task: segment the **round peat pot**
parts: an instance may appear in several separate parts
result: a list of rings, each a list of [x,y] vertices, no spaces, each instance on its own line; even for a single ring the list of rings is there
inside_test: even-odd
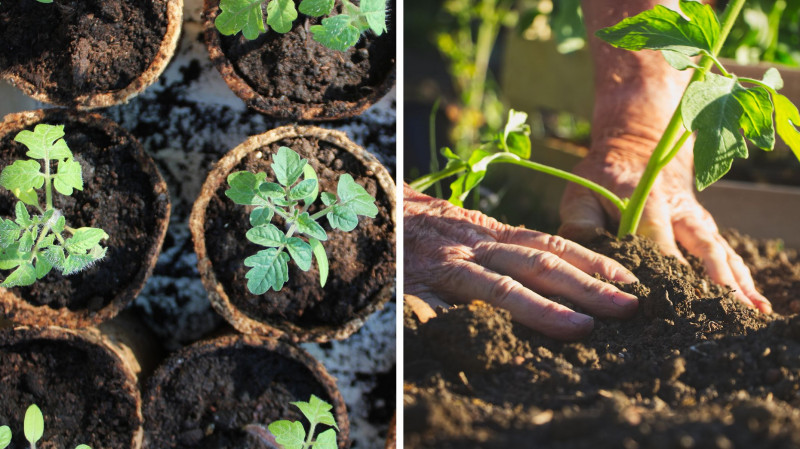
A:
[[[332,412],[339,427],[337,439],[339,449],[349,446],[349,424],[345,404],[333,378],[328,374],[323,366],[304,351],[291,344],[254,336],[236,335],[197,343],[179,351],[166,360],[149,381],[144,398],[145,434],[145,447],[162,449],[233,448],[252,448],[263,447],[256,436],[243,429],[250,424],[266,426],[277,420],[302,421],[307,428],[308,423],[299,410],[289,402],[309,400],[312,394],[333,406]],[[327,426],[321,425],[316,431],[326,430]]]
[[[360,114],[390,91],[395,82],[396,23],[394,1],[387,14],[388,30],[379,37],[369,32],[362,36],[356,45],[344,52],[329,49],[313,40],[308,28],[321,20],[300,15],[288,33],[282,34],[269,30],[251,42],[240,33],[232,36],[222,36],[215,27],[214,21],[220,13],[219,0],[204,0],[205,38],[211,59],[232,91],[244,101],[247,106],[270,116],[295,120],[331,120],[352,117]]]
[[[183,0],[59,0],[48,4],[36,1],[2,2],[0,9],[0,74],[28,95],[39,101],[82,109],[105,107],[126,102],[155,82],[167,65],[175,50],[182,25]]]
[[[135,138],[113,122],[96,114],[58,109],[49,109],[8,115],[0,125],[0,169],[20,159],[26,159],[26,146],[13,140],[21,130],[33,130],[36,124],[64,125],[65,141],[82,168],[83,190],[75,190],[71,196],[64,196],[53,190],[53,205],[64,215],[67,225],[73,228],[93,227],[102,229],[110,236],[100,244],[107,248],[106,256],[83,271],[65,276],[56,268],[29,287],[0,288],[0,309],[6,318],[21,324],[42,326],[54,324],[65,327],[82,327],[96,324],[114,317],[137,296],[154,266],[166,232],[170,211],[167,188],[154,163]],[[14,218],[17,199],[10,191],[0,187],[0,217]],[[39,204],[45,204],[43,187],[39,193]],[[11,271],[3,271],[5,277]]]
[[[141,447],[143,433],[140,395],[132,365],[137,363],[96,330],[72,330],[53,327],[40,328],[18,327],[0,331],[0,398],[0,422],[10,427],[14,436],[11,448],[27,447],[22,429],[26,410],[30,404],[36,404],[44,414],[44,439],[38,443],[40,447],[73,448],[80,444],[87,444],[93,448],[137,449]]]
[[[390,298],[395,278],[395,211],[394,184],[386,169],[372,156],[348,139],[344,133],[315,127],[285,126],[250,138],[224,156],[211,171],[193,208],[190,222],[200,274],[214,308],[240,332],[284,337],[296,341],[325,341],[345,338],[358,329],[370,314],[381,307]],[[300,154],[318,174],[320,192],[335,192],[340,175],[348,173],[375,198],[379,211],[375,219],[360,217],[358,226],[351,232],[331,231],[326,218],[319,221],[328,234],[328,240],[323,242],[330,264],[329,276],[325,287],[320,287],[318,266],[314,262],[308,271],[303,271],[293,262],[289,262],[289,279],[282,289],[255,296],[247,288],[245,259],[263,249],[246,238],[251,207],[237,205],[224,194],[228,187],[226,180],[229,174],[241,170],[267,173],[267,180],[274,180],[271,164],[273,155],[280,146],[286,146]],[[308,211],[312,215],[322,203],[318,200]]]

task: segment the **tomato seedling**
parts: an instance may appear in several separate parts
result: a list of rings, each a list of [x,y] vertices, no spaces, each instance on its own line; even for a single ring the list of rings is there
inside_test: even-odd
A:
[[[334,449],[338,447],[336,440],[336,433],[339,429],[331,410],[331,405],[312,394],[308,402],[300,401],[290,403],[299,408],[309,422],[309,431],[307,435],[303,424],[299,421],[280,420],[269,424],[267,432],[262,425],[252,424],[245,426],[245,430],[255,436],[271,449]],[[314,439],[316,427],[321,424],[332,427],[320,433]]]
[[[28,408],[25,415],[23,425],[25,438],[28,440],[30,449],[36,449],[36,444],[42,437],[44,433],[44,420],[42,412],[36,404],[32,404]],[[5,449],[10,445],[12,438],[12,433],[9,426],[0,426],[0,449]],[[74,449],[91,449],[91,447],[85,444],[80,444]]]

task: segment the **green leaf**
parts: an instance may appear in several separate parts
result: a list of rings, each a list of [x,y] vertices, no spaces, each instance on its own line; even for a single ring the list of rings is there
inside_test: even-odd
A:
[[[335,0],[303,0],[298,7],[301,13],[314,17],[321,17],[330,14],[335,4]]]
[[[386,25],[386,0],[362,0],[360,4],[361,13],[366,20],[370,28],[376,35],[380,35],[387,30]]]
[[[527,123],[528,114],[510,109],[507,123],[504,129],[502,145],[504,150],[515,154],[524,159],[528,159],[531,153],[530,128]]]
[[[20,193],[36,188],[42,188],[44,181],[44,176],[40,171],[41,167],[39,162],[31,160],[17,160],[12,165],[5,167],[0,175],[0,185],[9,190],[19,189]]]
[[[83,190],[83,182],[80,164],[72,159],[68,159],[63,161],[59,161],[57,172],[54,179],[54,188],[60,193],[67,196],[71,195],[74,189],[79,190]]]
[[[63,272],[66,261],[66,258],[64,254],[63,248],[56,246],[51,246],[46,248],[40,253],[43,258],[49,263]]]
[[[23,232],[21,237],[19,241],[19,251],[23,253],[29,253],[34,245],[34,241],[35,237],[30,229]]]
[[[11,245],[15,242],[20,238],[20,234],[21,228],[18,224],[11,220],[7,219],[0,219],[0,247],[5,248]]]
[[[286,241],[286,245],[288,252],[299,268],[305,271],[309,271],[312,261],[312,249],[310,245],[299,238],[295,237],[291,237]]]
[[[275,198],[272,200],[275,205],[286,207],[290,207],[294,205],[295,204],[291,201],[281,198]]]
[[[24,434],[26,438],[31,444],[33,447],[40,440],[43,434],[44,426],[44,419],[41,410],[34,403],[27,408],[24,420]],[[33,269],[32,265],[30,269]]]
[[[1,285],[2,286],[8,288],[19,286],[25,286],[32,285],[36,280],[36,270],[31,262],[25,262],[13,271],[5,280]],[[27,416],[26,419],[25,433],[28,435],[27,428]]]
[[[321,195],[322,202],[327,206],[329,206],[333,204],[337,201],[337,197],[333,194],[328,192],[323,192]]]
[[[274,31],[281,33],[286,33],[291,30],[293,21],[297,18],[298,14],[293,0],[269,0],[267,7],[267,24],[271,26]]]
[[[305,212],[299,216],[296,223],[298,231],[310,237],[313,237],[321,241],[327,240],[327,235],[324,229],[314,220],[310,216],[307,212]]]
[[[265,206],[267,207],[258,207],[253,210],[250,215],[249,221],[252,226],[260,226],[264,225],[269,224],[272,219],[274,215],[274,211],[271,207]]]
[[[95,261],[102,259],[105,255],[106,249],[102,248],[98,251],[94,249],[100,247],[96,247],[88,254],[71,254],[67,256],[61,267],[62,273],[65,277],[66,276],[82,271],[85,269],[90,267]]]
[[[227,180],[230,187],[224,194],[237,204],[244,205],[266,206],[268,202],[258,194],[260,186],[264,178],[257,175],[246,171],[239,171],[229,175]],[[258,175],[265,175],[262,172]]]
[[[36,260],[35,269],[36,275],[36,279],[42,279],[52,270],[53,266],[43,257],[37,257]]]
[[[299,408],[308,421],[314,423],[320,423],[334,427],[339,430],[333,415],[330,411],[333,407],[329,404],[318,397],[312,394],[308,402],[300,401],[290,403]]]
[[[780,72],[774,67],[770,67],[765,73],[763,77],[762,82],[768,85],[777,91],[783,88],[784,84]]]
[[[19,252],[19,244],[15,243],[6,248],[0,255],[0,269],[7,270],[15,268],[29,261],[31,257],[30,252]]]
[[[64,246],[67,251],[72,254],[82,254],[99,244],[100,241],[108,238],[109,237],[107,233],[100,228],[83,227],[75,230],[73,236],[67,239]]]
[[[677,12],[660,5],[636,15],[625,19],[613,26],[599,30],[595,35],[599,38],[618,48],[637,51],[642,49],[667,50],[681,53],[687,56],[693,56],[699,54],[701,50],[710,52],[720,32],[720,26],[713,9],[709,6],[690,1],[681,0],[680,7],[690,20],[687,20]]]
[[[352,20],[350,16],[345,14],[340,14],[335,16],[324,18],[321,25],[315,25],[310,27],[314,40],[333,50],[344,51],[353,46],[358,42],[360,36],[360,32],[358,28],[352,25]]]
[[[63,232],[65,228],[66,224],[64,216],[59,216],[58,218],[53,225],[51,229],[55,232],[59,234]]]
[[[306,432],[302,424],[298,421],[279,420],[269,424],[268,428],[271,433],[275,436],[276,442],[280,444],[285,449],[303,449],[305,445]]]
[[[745,89],[741,85],[737,84],[733,91],[733,95],[743,108],[743,114],[739,121],[745,136],[757,146],[765,150],[773,150],[775,142],[775,131],[772,118],[773,106],[769,94],[766,89],[759,87],[754,87]]]
[[[278,292],[288,280],[288,265],[289,257],[284,251],[279,251],[275,248],[269,248],[260,251],[254,255],[247,258],[244,262],[245,266],[252,267],[246,274],[248,281],[247,285],[250,292],[256,295],[263,294],[271,288]]]
[[[272,168],[279,183],[284,186],[288,187],[295,183],[299,177],[303,173],[303,169],[307,162],[305,159],[301,159],[298,153],[286,147],[281,146],[273,158]]]
[[[4,449],[10,444],[12,437],[12,433],[9,427],[4,425],[5,426],[0,426],[0,449]]]
[[[337,188],[337,193],[342,205],[348,208],[358,215],[366,216],[372,218],[376,216],[378,212],[378,208],[375,204],[375,198],[368,193],[365,188],[355,182],[350,174],[345,173],[340,176]]]
[[[265,197],[274,199],[277,198],[284,198],[286,194],[284,188],[279,185],[279,184],[271,182],[262,182],[258,188],[259,192]]]
[[[337,449],[336,432],[332,429],[328,429],[318,435],[316,441],[314,445],[314,449]]]
[[[26,190],[22,190],[18,188],[13,188],[15,189],[10,189],[15,196],[26,204],[38,207],[38,196],[35,190],[31,189]]]
[[[286,242],[285,234],[278,229],[275,225],[267,224],[268,225],[255,227],[247,231],[246,235],[247,239],[262,246],[271,247],[278,247],[282,245]]]
[[[80,444],[78,447],[77,445],[75,449],[91,449],[91,447],[85,444]]]
[[[293,187],[290,191],[288,196],[290,200],[304,200],[312,195],[317,188],[317,179],[305,179]]]
[[[23,144],[28,148],[26,156],[36,159],[62,159],[72,157],[72,154],[64,140],[60,140],[64,135],[64,125],[59,125],[37,124],[33,132],[25,130],[18,133],[14,140]]]
[[[263,16],[261,6],[262,0],[221,0],[220,5],[221,14],[215,19],[215,25],[222,35],[233,35],[242,30],[244,37],[250,40],[256,39],[259,34],[266,31],[263,20]]]
[[[337,204],[328,212],[327,217],[330,224],[333,229],[340,229],[346,232],[352,231],[357,226],[358,222],[357,214],[347,207]]]
[[[305,164],[303,173],[305,180],[312,180],[317,181],[314,190],[302,200],[308,205],[312,204],[317,198],[319,194],[319,186],[317,174],[313,168],[310,164]]]
[[[324,248],[320,241],[314,238],[309,238],[309,243],[310,245],[319,269],[320,279],[320,283],[323,288],[326,284],[329,273],[329,262]]]
[[[709,73],[705,80],[693,82],[687,89],[681,104],[682,119],[686,128],[698,132],[694,148],[694,154],[697,188],[701,190],[721,178],[730,168],[734,157],[748,157],[747,147],[739,129],[743,128],[745,135],[759,146],[774,142],[771,117],[756,109],[763,106],[761,94],[755,89],[745,89],[733,79]]]
[[[795,105],[785,96],[777,93],[773,95],[773,99],[775,110],[775,119],[777,132],[785,143],[789,146],[799,161],[800,159],[800,133],[796,127],[800,125],[800,113]]]
[[[678,70],[684,70],[688,68],[694,68],[699,69],[699,68],[690,57],[685,54],[676,51],[666,50],[662,50],[661,52],[664,57],[669,64],[674,68]]]
[[[20,201],[16,203],[15,207],[16,223],[23,227],[27,227],[32,225],[33,223],[30,218],[30,216],[26,208],[24,203]]]

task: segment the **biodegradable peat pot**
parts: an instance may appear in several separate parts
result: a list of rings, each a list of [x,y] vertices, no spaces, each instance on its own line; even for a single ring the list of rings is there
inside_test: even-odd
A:
[[[0,331],[0,398],[0,422],[11,427],[14,437],[12,448],[27,447],[23,433],[23,421],[27,407],[33,403],[37,404],[44,414],[44,438],[39,446],[47,448],[73,448],[79,444],[87,444],[93,448],[136,449],[141,447],[143,432],[140,394],[132,367],[137,362],[96,330],[71,330],[54,327],[38,328],[19,327]]]
[[[360,327],[369,315],[382,306],[391,296],[395,275],[395,212],[394,183],[385,168],[372,156],[348,139],[344,133],[315,127],[285,126],[250,138],[232,150],[217,163],[206,180],[191,213],[190,226],[198,259],[198,268],[214,309],[241,332],[285,337],[295,341],[323,341],[346,338]],[[356,229],[350,232],[331,231],[326,218],[319,221],[328,233],[328,240],[324,244],[330,263],[330,273],[325,288],[320,287],[317,263],[305,273],[293,263],[289,263],[289,282],[278,292],[271,291],[257,297],[250,293],[246,286],[244,259],[262,249],[246,239],[245,234],[250,227],[249,218],[250,208],[237,205],[223,194],[228,186],[226,180],[230,173],[242,170],[268,173],[268,180],[272,179],[271,156],[281,146],[286,146],[299,153],[317,171],[321,192],[335,192],[340,174],[348,173],[376,199],[379,212],[375,219],[361,218]],[[313,214],[317,208],[316,204],[308,211]]]
[[[154,163],[134,137],[113,122],[96,114],[58,109],[49,109],[8,115],[0,125],[0,167],[6,167],[15,160],[25,158],[26,147],[12,140],[23,129],[31,130],[39,123],[64,124],[67,144],[82,167],[84,190],[75,192],[69,197],[54,193],[54,205],[65,216],[67,224],[75,228],[85,226],[103,228],[110,237],[101,243],[108,249],[106,257],[87,270],[65,277],[56,269],[31,286],[0,290],[0,311],[9,319],[19,323],[38,326],[54,324],[66,327],[81,327],[96,324],[113,317],[137,296],[153,268],[166,232],[170,211],[167,188]],[[10,191],[0,188],[0,217],[12,217],[17,199]],[[40,203],[44,204],[43,191],[40,195]]]
[[[179,351],[168,358],[149,381],[144,398],[145,434],[145,447],[162,449],[231,448],[251,448],[262,447],[258,440],[242,428],[249,424],[260,424],[265,426],[279,419],[298,420],[308,425],[298,409],[289,403],[295,401],[308,401],[312,393],[333,406],[333,413],[339,428],[337,439],[339,448],[349,447],[349,424],[345,404],[335,382],[322,365],[301,349],[291,344],[253,336],[223,336],[207,342],[200,342]]]
[[[182,24],[183,0],[57,0],[49,5],[34,1],[0,2],[0,74],[28,95],[39,101],[82,109],[104,107],[125,102],[155,82],[170,60],[176,47]]]
[[[334,120],[358,115],[380,99],[393,87],[395,80],[396,22],[392,13],[396,10],[393,3],[387,15],[387,32],[379,36],[366,32],[355,46],[344,52],[329,49],[312,39],[307,27],[320,23],[320,19],[301,16],[294,22],[292,30],[285,34],[269,30],[250,42],[240,33],[233,36],[222,36],[214,26],[214,21],[219,14],[219,0],[204,0],[205,39],[211,59],[232,91],[250,107],[270,116],[296,120]]]

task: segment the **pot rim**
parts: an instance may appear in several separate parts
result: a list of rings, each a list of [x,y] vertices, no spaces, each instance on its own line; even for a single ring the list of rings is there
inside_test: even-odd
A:
[[[356,101],[342,102],[348,105],[345,112],[333,113],[326,107],[326,103],[320,103],[305,105],[301,103],[296,103],[301,113],[291,113],[282,106],[270,104],[270,97],[266,97],[257,92],[250,84],[237,73],[221,46],[221,35],[214,25],[214,21],[219,14],[219,2],[215,0],[204,0],[203,17],[203,26],[206,46],[211,60],[230,89],[249,107],[269,116],[283,119],[325,121],[343,119],[353,117],[361,114],[385,96],[395,86],[396,72],[396,62],[392,65],[392,69],[381,83],[372,93]]]
[[[73,329],[51,326],[39,327],[23,325],[0,330],[0,341],[11,344],[39,339],[46,340],[63,341],[69,343],[76,340],[105,352],[112,360],[116,361],[123,377],[122,391],[127,395],[133,398],[136,407],[135,414],[140,424],[135,430],[131,438],[130,449],[138,449],[142,447],[144,432],[144,422],[142,408],[142,398],[138,384],[138,377],[135,373],[138,363],[129,352],[113,343],[111,339],[95,328]]]
[[[134,155],[153,187],[155,198],[156,224],[154,233],[150,235],[153,240],[136,274],[126,288],[99,310],[91,312],[86,309],[74,311],[66,307],[54,309],[47,305],[36,306],[29,303],[8,289],[0,287],[0,309],[8,319],[21,324],[38,326],[55,325],[73,328],[77,328],[95,325],[113,318],[137,297],[154,268],[165,237],[170,217],[171,207],[167,186],[152,158],[148,155],[135,137],[111,120],[95,113],[59,108],[53,108],[9,114],[0,123],[0,138],[10,132],[15,132],[40,121],[54,113],[65,113],[72,121],[83,124],[97,124],[96,128],[111,136],[122,135],[129,138],[135,151]]]
[[[169,356],[158,368],[152,377],[148,380],[143,399],[143,408],[145,414],[148,409],[148,405],[160,395],[164,384],[177,371],[181,370],[186,361],[191,359],[213,355],[217,351],[230,348],[241,348],[264,349],[300,363],[308,369],[316,380],[324,389],[333,403],[333,412],[339,427],[336,440],[340,440],[339,447],[348,447],[350,427],[346,404],[337,386],[336,381],[328,372],[323,364],[317,360],[306,351],[290,342],[281,341],[256,335],[230,334],[211,339],[198,341],[177,351]],[[146,423],[159,422],[159,419],[147,419]]]
[[[9,73],[2,77],[19,89],[25,94],[38,101],[59,106],[70,107],[81,110],[87,110],[112,106],[125,103],[156,82],[167,66],[171,59],[177,46],[183,23],[183,8],[184,0],[166,0],[166,10],[167,26],[158,51],[149,65],[141,74],[125,87],[118,90],[85,94],[73,98],[71,103],[63,103],[55,100],[46,92],[42,91],[36,86],[15,73]]]
[[[320,342],[345,339],[360,328],[372,313],[383,308],[384,304],[390,299],[393,282],[376,292],[369,304],[357,312],[354,317],[339,325],[320,325],[304,329],[288,321],[274,322],[259,321],[246,315],[235,306],[217,278],[207,252],[204,228],[208,204],[220,185],[226,182],[227,176],[246,155],[270,144],[288,138],[313,136],[332,144],[354,155],[373,175],[381,189],[385,192],[390,204],[390,218],[396,230],[396,206],[394,182],[388,172],[375,157],[353,142],[341,131],[325,129],[313,126],[288,125],[274,129],[258,135],[250,137],[230,151],[216,163],[203,184],[201,192],[192,209],[189,224],[198,260],[198,268],[204,286],[214,309],[239,331],[246,334],[252,333],[279,338],[287,338],[293,341],[307,341]]]

